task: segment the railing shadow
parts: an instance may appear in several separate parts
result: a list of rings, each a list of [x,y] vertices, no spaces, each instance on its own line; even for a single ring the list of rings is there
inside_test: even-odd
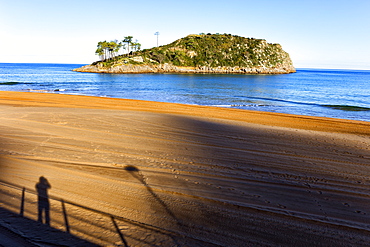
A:
[[[21,232],[27,232],[20,238],[31,238],[31,242],[43,243],[46,244],[69,245],[71,244],[79,246],[100,246],[96,244],[70,233],[68,226],[66,207],[63,200],[59,200],[56,198],[49,198],[47,191],[50,187],[50,185],[45,177],[40,177],[39,181],[36,185],[36,190],[21,187],[15,184],[4,181],[0,181],[0,225],[5,222],[8,226],[10,225],[12,229],[8,229],[8,231]],[[55,205],[57,201],[61,202],[63,210],[61,210],[65,218],[64,227],[61,227],[60,221],[56,218],[52,227],[51,222],[50,212],[53,211],[55,215],[60,215],[61,211],[56,209]],[[49,199],[53,199],[53,203],[50,203]]]
[[[51,235],[55,232],[63,232],[69,236],[86,241],[86,244],[77,246],[101,246],[112,245],[128,247],[131,241],[135,245],[141,245],[156,246],[155,243],[145,240],[139,238],[135,235],[127,233],[124,234],[122,229],[128,226],[136,231],[140,231],[144,233],[150,232],[153,234],[160,234],[176,245],[176,238],[182,237],[179,233],[159,228],[158,227],[139,222],[119,216],[114,215],[73,202],[49,195],[39,191],[19,186],[9,182],[0,180],[0,209],[18,216],[16,217],[26,219],[30,228],[38,229],[33,226],[44,227],[43,229],[48,229],[45,234],[49,234]],[[40,209],[38,206],[40,200],[45,202],[46,198],[49,202],[49,212],[54,216],[49,218],[49,222],[45,221],[45,225],[40,219]],[[60,244],[50,237],[49,240],[53,244]],[[41,240],[47,236],[35,235]],[[161,201],[152,191],[152,195],[158,200]],[[134,173],[134,175],[140,179],[140,176]],[[160,205],[166,205],[162,201]],[[145,180],[141,180],[145,184]]]
[[[6,234],[11,236],[10,239],[14,239],[17,245],[22,246],[47,246],[51,245],[56,246],[78,246],[95,247],[100,246],[88,241],[66,232],[59,230],[38,222],[22,216],[7,209],[0,207],[0,232],[6,232]],[[7,241],[0,239],[0,246],[7,246],[11,243],[9,243],[9,238]],[[17,246],[12,243],[13,244],[10,246]]]

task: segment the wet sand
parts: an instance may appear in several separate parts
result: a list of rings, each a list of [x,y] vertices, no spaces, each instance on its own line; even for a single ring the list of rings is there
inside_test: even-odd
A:
[[[65,215],[68,216],[68,231],[75,236],[102,246],[128,245],[134,246],[367,246],[370,242],[370,138],[370,123],[366,122],[189,105],[81,96],[36,93],[0,92],[0,205],[3,209],[18,213],[22,199],[21,191],[15,187],[27,189],[23,216],[36,221],[38,217],[35,186],[41,175],[52,185],[49,189],[51,228],[66,230]],[[32,238],[32,230],[22,236]],[[61,200],[66,202],[65,208],[61,208]]]

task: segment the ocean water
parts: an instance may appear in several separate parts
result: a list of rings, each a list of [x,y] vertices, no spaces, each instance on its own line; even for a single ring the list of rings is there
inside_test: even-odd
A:
[[[337,118],[370,121],[370,71],[364,70],[297,69],[297,73],[281,75],[243,75],[175,74],[101,74],[72,72],[73,69],[83,65],[77,64],[0,64],[0,91],[24,91],[69,94],[133,99],[203,105],[252,110]]]

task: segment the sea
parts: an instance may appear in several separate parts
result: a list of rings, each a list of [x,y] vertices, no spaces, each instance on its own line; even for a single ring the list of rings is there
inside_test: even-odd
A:
[[[83,64],[41,64],[19,63],[0,63],[0,91],[38,92],[60,94],[85,95],[103,97],[132,99],[163,102],[167,102],[261,111],[345,119],[366,121],[370,121],[370,70],[307,69],[303,68],[292,74],[266,75],[200,74],[104,74],[72,72],[73,69],[83,66]]]

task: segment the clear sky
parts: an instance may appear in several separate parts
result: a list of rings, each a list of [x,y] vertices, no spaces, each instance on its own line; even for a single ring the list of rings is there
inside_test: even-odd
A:
[[[290,54],[296,68],[327,68],[370,69],[370,0],[230,0],[226,1],[204,0],[144,0],[140,1],[112,0],[0,0],[0,62],[53,63],[77,63],[88,64],[99,59],[94,53],[98,41],[122,40],[124,36],[132,36],[142,44],[142,48],[150,48],[156,45],[155,32],[159,32],[159,44],[164,45],[190,34],[209,33],[227,33],[241,36],[266,39],[270,43],[280,43],[285,51]]]

